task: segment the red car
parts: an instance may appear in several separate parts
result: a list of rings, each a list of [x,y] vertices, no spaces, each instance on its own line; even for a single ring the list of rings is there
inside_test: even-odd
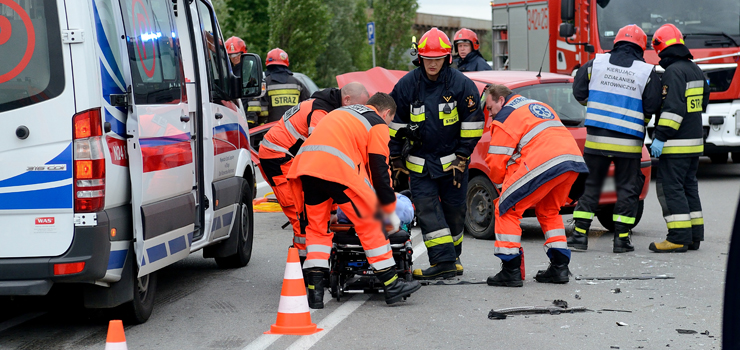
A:
[[[573,135],[582,151],[586,140],[586,129],[583,124],[586,116],[586,108],[578,103],[572,95],[572,77],[553,73],[543,73],[538,78],[536,72],[524,71],[485,71],[464,73],[477,84],[482,98],[485,86],[493,83],[506,85],[517,94],[546,103],[555,110],[563,123]],[[490,239],[494,238],[494,218],[492,201],[499,196],[488,175],[490,171],[485,161],[490,140],[490,129],[491,119],[485,109],[485,130],[471,157],[467,204],[468,208],[465,220],[466,232],[477,238]],[[336,76],[339,88],[352,81],[363,83],[371,95],[379,91],[389,93],[399,79],[408,72],[394,71],[378,67],[363,72],[354,72]],[[609,230],[613,230],[612,212],[616,201],[616,196],[612,165],[600,199],[600,208],[596,214],[602,225]],[[640,220],[643,211],[644,201],[648,191],[651,172],[651,161],[647,149],[643,147],[641,167],[645,180],[640,197],[638,212],[636,216],[636,225]],[[255,147],[271,125],[267,124],[250,130],[250,140]],[[564,214],[572,213],[574,206],[566,206],[560,211]],[[534,212],[531,208],[525,212],[525,216],[534,217]],[[257,153],[253,151],[253,159]]]

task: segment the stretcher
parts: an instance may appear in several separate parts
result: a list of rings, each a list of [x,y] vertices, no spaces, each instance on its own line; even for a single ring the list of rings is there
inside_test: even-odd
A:
[[[367,260],[366,256],[352,224],[332,224],[329,229],[334,233],[333,246],[330,257],[329,287],[331,295],[339,301],[344,295],[356,293],[382,293],[384,285],[374,275],[373,270]],[[412,280],[412,260],[413,252],[410,234],[404,230],[400,230],[388,237],[395,262],[398,276],[407,280]]]

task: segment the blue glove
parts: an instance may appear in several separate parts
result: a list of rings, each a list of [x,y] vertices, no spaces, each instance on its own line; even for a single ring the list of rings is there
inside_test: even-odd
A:
[[[665,142],[661,141],[657,139],[654,139],[652,143],[650,148],[652,156],[657,158],[658,156],[659,158],[662,153],[662,152]]]

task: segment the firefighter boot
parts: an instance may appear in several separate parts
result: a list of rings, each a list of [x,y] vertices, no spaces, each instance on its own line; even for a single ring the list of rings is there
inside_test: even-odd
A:
[[[689,249],[687,245],[673,243],[667,240],[662,241],[664,242],[654,242],[649,245],[649,250],[659,253],[674,252],[685,252]]]
[[[487,283],[490,286],[523,287],[523,282],[521,272],[521,265],[522,259],[521,255],[517,255],[516,257],[508,261],[502,260],[502,270],[496,275],[488,277]]]
[[[588,235],[587,237],[588,230],[575,226],[571,236],[567,238],[567,246],[575,250],[581,250],[583,251],[587,250],[588,242]]]
[[[700,241],[693,241],[691,245],[688,246],[688,250],[698,250],[700,246]]]
[[[462,265],[459,257],[457,257],[455,262],[456,268],[456,273],[459,277],[459,275],[463,275],[464,271],[464,269],[463,265]]]
[[[404,299],[414,292],[421,288],[421,285],[417,280],[407,281],[397,276],[395,268],[383,269],[385,270],[375,271],[376,276],[384,285],[384,291],[386,303],[391,304],[395,303]]]
[[[324,272],[320,270],[311,270],[306,273],[308,282],[308,304],[311,309],[324,309],[324,304],[323,300],[324,296]]]
[[[631,244],[629,236],[630,232],[617,234],[616,231],[614,235],[613,252],[616,253],[621,253],[634,251],[634,246]]]
[[[570,273],[568,267],[570,258],[564,254],[555,249],[550,249],[548,253],[551,257],[550,261],[550,265],[547,270],[539,270],[535,277],[535,281],[543,283],[556,283],[561,284],[568,283]]]
[[[457,274],[457,268],[455,262],[440,262],[442,263],[433,264],[428,268],[424,270],[420,269],[415,269],[413,272],[413,278],[419,280],[425,280],[446,279],[455,277]]]

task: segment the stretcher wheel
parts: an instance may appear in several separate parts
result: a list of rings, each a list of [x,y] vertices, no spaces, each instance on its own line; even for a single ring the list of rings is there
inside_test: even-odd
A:
[[[333,298],[337,298],[338,301],[338,278],[335,274],[331,274],[329,278],[329,281],[330,293]]]

